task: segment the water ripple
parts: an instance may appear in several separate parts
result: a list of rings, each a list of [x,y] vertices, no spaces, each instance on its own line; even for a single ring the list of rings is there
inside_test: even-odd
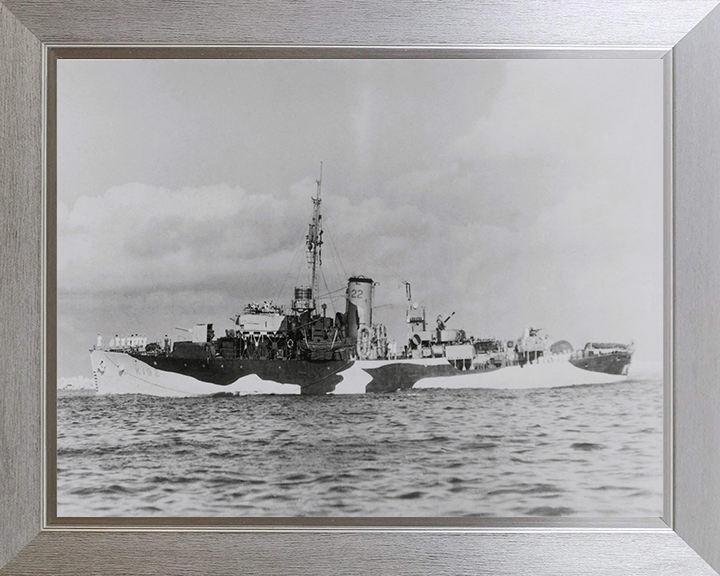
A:
[[[591,517],[660,515],[662,511],[662,380],[638,379],[621,384],[524,391],[463,390],[415,390],[393,394],[335,397],[214,397],[171,399],[136,396],[58,398],[58,516],[574,516]]]

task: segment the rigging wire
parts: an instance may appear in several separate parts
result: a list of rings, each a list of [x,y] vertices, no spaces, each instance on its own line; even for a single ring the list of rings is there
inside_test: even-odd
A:
[[[334,235],[330,233],[330,229],[327,225],[327,220],[330,219],[326,217],[325,228],[327,234],[330,241],[330,244],[335,254],[335,258],[333,261],[338,276],[340,285],[343,283],[343,278],[347,280],[349,277],[346,272],[333,238]],[[343,271],[343,276],[344,277],[340,277],[339,271],[337,267],[338,261]]]
[[[296,260],[301,247],[303,244],[301,241],[296,248],[290,266],[289,266],[281,285],[277,293],[275,302],[278,302],[282,296],[283,291],[288,278],[292,270]]]
[[[406,280],[398,275],[398,273],[385,263],[368,251],[363,252],[363,256],[370,259],[373,263],[384,270],[389,275],[403,285],[407,284]],[[337,248],[334,243],[332,236],[330,236],[331,244],[337,255],[338,253]],[[326,229],[327,227],[327,221],[331,219],[329,216],[326,216]],[[343,266],[343,271],[347,279],[348,277]],[[342,265],[339,255],[337,257],[340,261]]]
[[[325,275],[321,268],[320,270],[322,279],[327,293],[329,295],[330,293]],[[337,309],[335,308],[335,304],[334,299],[331,298],[330,301],[332,308],[333,312],[333,316],[337,313]]]
[[[341,293],[346,292],[346,287],[342,287],[335,290],[326,292],[326,293],[321,295],[321,299],[322,298],[332,297],[334,295]]]
[[[345,280],[349,277],[339,253],[330,224],[332,220],[329,216],[325,215],[323,220],[324,230],[335,258],[331,258],[338,279],[338,283],[343,287],[330,292],[328,285],[326,276],[322,267],[319,267],[320,274],[326,291],[324,295],[317,295],[318,300],[319,298],[329,299],[335,312],[335,301],[340,299],[340,297],[331,297],[335,294],[344,293],[346,289],[344,285]],[[306,242],[304,238],[297,246],[291,263],[286,273],[276,297],[276,302],[280,298],[289,278],[293,268],[298,260],[295,287],[299,286],[299,279],[303,269],[302,259],[298,259],[298,255]],[[364,259],[368,259],[375,265],[383,270],[394,279],[403,285],[407,285],[407,281],[399,276],[396,271],[371,253],[366,251],[363,254]],[[340,270],[338,264],[342,270],[342,277],[340,274]]]
[[[296,277],[295,286],[297,287],[300,285],[299,278],[302,272],[303,268],[303,266],[301,265],[299,265]],[[307,269],[306,271],[306,279],[307,277]]]

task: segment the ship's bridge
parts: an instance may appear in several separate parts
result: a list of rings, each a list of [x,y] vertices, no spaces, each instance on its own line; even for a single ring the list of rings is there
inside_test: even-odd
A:
[[[242,314],[237,317],[236,324],[238,329],[243,332],[277,333],[280,329],[285,316],[280,314]]]
[[[251,303],[246,306],[242,314],[238,315],[235,323],[239,331],[247,333],[275,333],[279,331],[285,317],[282,306],[273,305],[272,301],[266,301],[261,304],[255,303]]]

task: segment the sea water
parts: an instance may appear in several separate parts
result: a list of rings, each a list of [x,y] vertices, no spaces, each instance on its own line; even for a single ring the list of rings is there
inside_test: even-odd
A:
[[[622,383],[531,390],[433,389],[354,396],[258,396],[163,398],[136,395],[60,397],[58,401],[57,452],[57,516],[228,516],[243,517],[302,516],[482,516],[659,517],[663,510],[663,389],[661,377],[634,377]]]

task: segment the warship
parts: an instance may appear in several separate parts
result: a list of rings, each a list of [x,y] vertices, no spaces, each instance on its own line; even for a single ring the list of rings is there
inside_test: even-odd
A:
[[[327,315],[327,305],[320,302],[320,268],[322,260],[322,165],[305,243],[310,286],[296,286],[288,309],[271,301],[249,303],[233,319],[233,327],[216,336],[213,323],[199,323],[187,330],[187,340],[173,341],[166,336],[155,343],[140,335],[116,336],[104,347],[100,335],[90,351],[94,385],[99,394],[144,394],[158,396],[185,396],[227,394],[310,394],[391,392],[413,388],[532,388],[618,382],[626,377],[634,350],[632,344],[590,343],[578,351],[564,340],[551,345],[543,330],[528,327],[517,340],[479,339],[447,326],[454,313],[445,318],[438,316],[433,327],[426,317],[426,309],[413,302],[410,284],[406,282],[406,339],[400,348],[388,338],[386,326],[373,320],[375,282],[362,274],[350,277],[345,287],[345,311]]]

